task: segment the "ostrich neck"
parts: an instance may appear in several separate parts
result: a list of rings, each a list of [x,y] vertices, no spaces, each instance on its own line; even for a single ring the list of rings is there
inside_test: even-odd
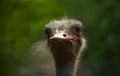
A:
[[[77,54],[76,56],[77,53],[74,53],[75,50],[71,48],[72,49],[71,51],[69,47],[68,49],[63,48],[65,49],[60,48],[62,49],[54,49],[56,48],[52,49],[53,55],[55,60],[56,70],[56,76],[75,76],[75,69],[76,71],[75,66],[77,58]]]
[[[56,61],[56,76],[74,76],[75,72],[74,71],[74,62],[64,62],[64,65],[63,63],[59,63],[59,65]]]

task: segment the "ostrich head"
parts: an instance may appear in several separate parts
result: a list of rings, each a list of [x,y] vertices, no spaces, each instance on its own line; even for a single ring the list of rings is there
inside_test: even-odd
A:
[[[60,20],[55,20],[51,21],[47,24],[45,26],[45,33],[47,38],[47,42],[48,46],[50,49],[54,58],[56,67],[56,76],[74,76],[76,75],[76,71],[78,60],[79,57],[82,51],[85,46],[85,39],[83,38],[82,29],[83,27],[81,22],[77,20],[71,19],[62,19]]]

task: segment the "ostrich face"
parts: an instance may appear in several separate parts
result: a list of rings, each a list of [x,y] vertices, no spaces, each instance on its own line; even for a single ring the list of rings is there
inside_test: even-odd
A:
[[[64,19],[60,20],[56,20],[52,21],[45,26],[45,33],[48,40],[48,45],[53,53],[55,49],[55,51],[57,50],[59,54],[62,53],[63,55],[63,51],[61,53],[61,50],[64,50],[65,54],[68,53],[70,53],[70,50],[72,50],[71,53],[75,52],[76,54],[79,52],[77,52],[82,45],[82,38],[83,40],[82,31],[82,26],[81,22],[80,22],[76,20],[73,20]]]

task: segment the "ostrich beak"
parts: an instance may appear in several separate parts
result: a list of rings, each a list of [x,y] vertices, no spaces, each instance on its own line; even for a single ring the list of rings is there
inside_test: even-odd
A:
[[[61,32],[56,33],[51,37],[49,38],[51,39],[55,39],[53,38],[58,39],[64,39],[68,38],[68,34],[61,31]]]
[[[77,40],[79,38],[75,36],[72,36],[68,34],[63,31],[61,31],[56,33],[51,37],[50,36],[50,40],[54,40],[52,39],[59,40]]]

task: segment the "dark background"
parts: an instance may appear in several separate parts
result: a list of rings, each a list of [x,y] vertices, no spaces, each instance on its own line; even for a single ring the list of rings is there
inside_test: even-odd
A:
[[[40,56],[37,61],[33,60],[37,58],[31,58],[31,60],[27,59],[30,55],[29,54],[31,46],[36,42],[44,39],[45,38],[43,30],[44,29],[44,25],[50,21],[52,19],[57,19],[61,18],[65,16],[68,16],[68,18],[75,18],[81,21],[85,27],[84,29],[84,33],[87,40],[87,49],[85,49],[84,55],[83,55],[81,63],[81,67],[83,68],[83,71],[81,71],[83,75],[81,76],[120,76],[120,0],[0,0],[0,76],[37,76],[36,72],[41,75],[38,76],[50,76],[51,72],[49,72],[48,67],[46,68],[44,67],[49,66],[51,69],[51,65],[55,65],[53,64],[48,64],[51,60],[49,54],[44,54],[46,55],[39,54]],[[31,75],[27,74],[31,72],[35,72]],[[20,71],[20,67],[22,67],[22,72]],[[38,69],[38,63],[40,67]],[[37,67],[36,65],[37,62]],[[26,68],[27,65],[27,70]],[[32,69],[34,68],[35,70]],[[28,70],[30,71],[25,71]]]

